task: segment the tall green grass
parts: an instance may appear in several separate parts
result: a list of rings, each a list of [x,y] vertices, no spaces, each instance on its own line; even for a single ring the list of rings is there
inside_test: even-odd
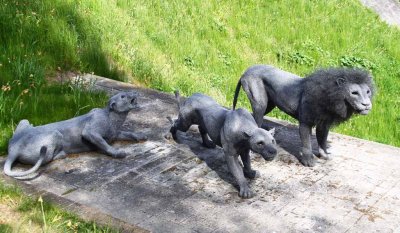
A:
[[[144,60],[146,65],[152,67],[153,75],[149,78],[137,69],[137,62],[133,61],[133,75],[152,87],[168,91],[178,87],[183,93],[203,92],[213,96],[222,104],[231,105],[235,86],[241,74],[248,66],[259,63],[271,64],[300,75],[305,75],[320,67],[341,66],[352,66],[365,68],[373,73],[378,90],[372,113],[366,117],[357,117],[335,129],[339,132],[380,142],[400,146],[400,87],[400,31],[381,22],[375,14],[362,7],[358,1],[282,1],[117,1],[120,10],[119,16],[128,22],[136,22],[125,29],[126,41],[133,40],[132,45],[136,50],[136,60]],[[279,118],[293,120],[278,111],[274,111],[271,115]],[[240,97],[241,106],[250,107],[243,93]],[[129,38],[130,31],[134,34],[134,38]]]
[[[104,93],[96,92],[88,92],[78,87],[75,83],[54,84],[48,84],[46,77],[60,76],[64,70],[80,70],[84,72],[95,71],[109,77],[117,78],[119,74],[108,63],[106,57],[96,45],[96,37],[84,33],[78,34],[76,30],[79,18],[73,17],[76,12],[73,8],[62,2],[58,2],[57,9],[63,14],[57,15],[55,6],[43,1],[0,1],[0,133],[0,155],[5,155],[8,142],[17,123],[24,118],[36,125],[62,120],[84,113],[95,107],[103,107],[107,98]],[[84,51],[77,54],[78,47],[82,47]],[[72,26],[76,31],[71,31]]]
[[[70,0],[12,1],[0,0],[0,76],[2,85],[20,80],[22,85],[29,85],[32,73],[35,83],[46,83],[44,77],[53,77],[56,70],[90,72],[108,77],[137,83],[168,92],[178,88],[186,96],[198,91],[213,96],[222,104],[230,106],[237,81],[244,70],[251,65],[259,63],[271,64],[286,70],[303,76],[321,67],[336,66],[354,66],[366,68],[373,73],[378,89],[373,110],[368,116],[356,117],[334,130],[342,133],[389,144],[400,146],[399,94],[400,64],[400,30],[382,23],[375,14],[361,6],[357,0],[310,1],[298,0],[263,1],[259,0],[245,1],[160,1],[96,0],[74,1]],[[3,124],[9,128],[23,117],[39,119],[41,110],[7,117]],[[242,93],[239,99],[239,105],[249,107],[248,101]],[[283,119],[294,120],[275,110],[271,115]],[[1,111],[8,112],[13,105],[11,100],[7,106],[1,105]],[[80,107],[75,105],[65,117],[73,115]],[[25,89],[20,89],[10,99],[14,99]],[[63,118],[61,114],[51,119]],[[5,139],[10,137],[9,129]],[[43,122],[51,120],[46,117]]]

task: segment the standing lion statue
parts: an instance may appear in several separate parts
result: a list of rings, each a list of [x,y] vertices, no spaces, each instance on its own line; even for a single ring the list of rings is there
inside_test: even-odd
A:
[[[299,160],[304,166],[315,166],[314,157],[312,151],[311,137],[312,127],[316,126],[316,138],[317,136],[319,157],[323,159],[330,159],[332,156],[327,144],[327,138],[330,128],[349,119],[354,113],[364,115],[368,114],[372,107],[372,98],[374,94],[374,85],[371,74],[363,70],[352,68],[331,68],[318,70],[304,78],[269,65],[254,65],[247,69],[241,77],[237,85],[233,102],[233,109],[235,109],[239,92],[241,86],[246,93],[250,101],[256,123],[261,127],[263,120],[263,116],[276,107],[299,121],[299,131],[302,144]]]

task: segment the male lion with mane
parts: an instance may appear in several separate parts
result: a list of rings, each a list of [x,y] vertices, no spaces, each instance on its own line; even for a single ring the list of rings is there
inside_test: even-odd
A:
[[[311,140],[311,131],[312,127],[316,126],[316,133],[319,149],[319,157],[325,159],[331,159],[331,153],[328,148],[327,142],[327,138],[330,128],[347,120],[355,113],[365,115],[372,109],[372,98],[374,94],[374,84],[371,75],[366,71],[354,68],[336,68],[322,69],[318,70],[304,78],[269,65],[254,65],[247,69],[241,77],[236,88],[233,103],[233,109],[235,109],[240,88],[242,86],[250,101],[253,111],[253,115],[259,127],[262,125],[264,115],[270,112],[275,106],[281,110],[299,121],[299,131],[302,144],[299,160],[304,166],[314,166],[315,163],[312,151]]]

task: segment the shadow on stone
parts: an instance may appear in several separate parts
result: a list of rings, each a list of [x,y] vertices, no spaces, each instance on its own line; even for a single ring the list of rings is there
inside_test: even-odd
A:
[[[265,120],[262,127],[268,129],[275,128],[276,132],[274,137],[279,147],[280,147],[285,151],[297,158],[298,160],[300,156],[301,143],[298,126],[289,124],[285,126],[275,122],[269,120]],[[314,133],[311,137],[311,140],[314,154],[318,154],[318,146],[315,135]]]
[[[209,168],[216,172],[221,179],[228,183],[232,185],[237,189],[240,189],[236,181],[228,169],[224,156],[224,153],[221,147],[217,147],[214,149],[207,148],[202,145],[201,138],[196,126],[184,133],[182,132],[178,132],[178,138],[177,143],[187,145],[190,149],[197,157],[199,159],[205,162]],[[191,130],[195,128],[197,130]]]

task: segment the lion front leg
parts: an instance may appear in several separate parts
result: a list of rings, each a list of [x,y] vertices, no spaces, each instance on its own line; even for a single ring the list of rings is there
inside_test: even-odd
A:
[[[90,133],[88,134],[84,134],[83,137],[87,140],[91,142],[93,144],[99,149],[104,152],[108,155],[112,156],[114,158],[123,158],[127,156],[127,153],[122,150],[118,149],[116,149],[107,143],[107,142],[100,134],[94,133]]]
[[[141,133],[136,133],[125,131],[120,131],[117,137],[118,140],[127,140],[140,141],[147,140],[147,136],[145,134]]]
[[[239,186],[239,196],[243,198],[250,198],[254,195],[253,194],[244,175],[241,165],[240,165],[238,160],[238,156],[236,152],[233,148],[229,148],[229,145],[228,148],[226,146],[224,149],[225,158],[229,169],[232,174],[235,178]]]
[[[326,160],[330,160],[332,157],[331,151],[330,151],[327,143],[327,139],[329,131],[330,126],[327,124],[319,124],[321,125],[317,125],[316,131],[316,135],[318,143],[319,149],[319,153],[318,157],[319,157]]]
[[[311,126],[308,125],[300,122],[299,130],[301,142],[302,142],[302,146],[300,154],[299,161],[305,166],[312,167],[315,165],[314,156],[312,152],[311,137]]]
[[[252,169],[251,166],[250,154],[248,153],[251,151],[247,150],[244,152],[240,154],[243,165],[243,170],[244,176],[250,179],[253,179],[257,177],[257,171]]]
[[[108,130],[104,128],[100,128],[95,124],[91,123],[93,124],[86,124],[82,132],[82,137],[86,140],[93,144],[96,148],[109,155],[115,158],[123,158],[127,156],[127,153],[122,150],[118,149],[115,148],[108,144],[108,143],[103,137],[103,133],[105,132],[98,132],[96,131],[106,130]]]

